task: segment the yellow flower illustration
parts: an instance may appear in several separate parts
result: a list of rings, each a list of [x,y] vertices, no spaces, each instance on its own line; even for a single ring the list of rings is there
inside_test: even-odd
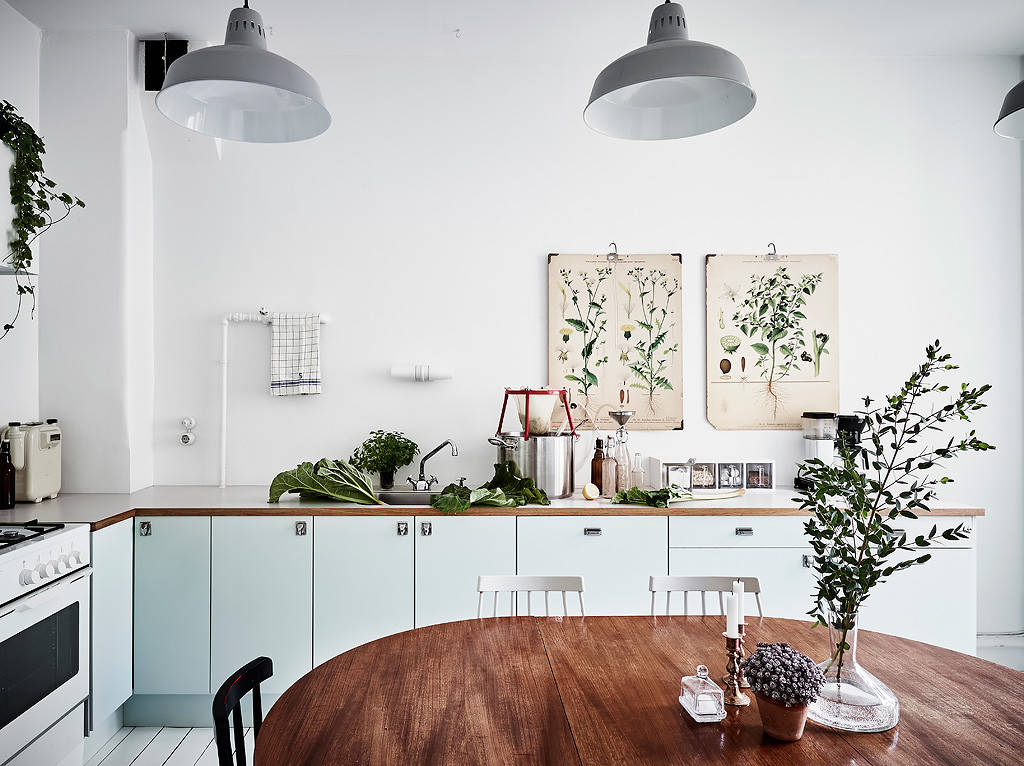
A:
[[[630,338],[632,333],[636,328],[634,324],[627,323],[622,325],[620,329],[623,332],[624,338],[628,340]]]

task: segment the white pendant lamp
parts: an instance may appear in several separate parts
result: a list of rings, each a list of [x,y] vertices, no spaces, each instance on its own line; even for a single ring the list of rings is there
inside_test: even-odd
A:
[[[1024,80],[1012,88],[1006,95],[998,118],[994,126],[994,131],[1001,136],[1024,141]]]
[[[750,112],[756,100],[743,63],[736,55],[720,47],[690,40],[682,5],[667,1],[652,12],[647,44],[621,57],[606,67],[597,77],[584,116],[585,123],[597,132],[614,137],[641,140],[671,139],[697,135],[719,129],[739,120]]]
[[[305,140],[323,133],[330,125],[331,117],[323,102],[319,86],[310,74],[287,59],[266,50],[266,31],[259,13],[249,8],[246,0],[244,7],[232,10],[229,17],[224,44],[195,50],[173,62],[167,72],[163,86],[156,98],[157,108],[174,122],[205,135],[245,142],[289,142]]]

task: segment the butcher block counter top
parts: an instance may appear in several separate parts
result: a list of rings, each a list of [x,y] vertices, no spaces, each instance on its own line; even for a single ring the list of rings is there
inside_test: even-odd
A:
[[[198,486],[156,486],[132,493],[116,494],[67,494],[35,504],[19,503],[14,510],[0,512],[0,522],[23,522],[37,519],[42,522],[89,523],[96,530],[138,515],[155,516],[212,516],[267,515],[312,516],[446,515],[429,507],[409,505],[384,505],[366,506],[318,500],[302,500],[296,495],[285,495],[278,504],[267,503],[268,486],[237,486],[225,488]],[[458,515],[515,516],[628,516],[807,516],[794,499],[796,491],[787,487],[774,490],[751,490],[742,496],[721,500],[700,500],[675,505],[667,509],[633,505],[612,504],[607,498],[589,502],[580,496],[552,501],[550,506],[530,505],[517,508],[472,508]],[[984,509],[964,504],[944,502],[931,511],[931,516],[984,516]]]

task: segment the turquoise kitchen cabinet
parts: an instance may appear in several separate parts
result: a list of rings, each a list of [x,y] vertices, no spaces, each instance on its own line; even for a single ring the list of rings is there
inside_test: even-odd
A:
[[[274,676],[261,686],[269,694],[281,693],[312,667],[313,517],[251,516],[217,516],[212,519],[210,592],[211,596],[209,685],[214,691],[233,672],[256,657],[267,656],[274,661]]]
[[[91,687],[89,703],[90,730],[111,716],[131,696],[133,688],[132,644],[133,626],[133,521],[127,519],[92,532],[91,625],[92,655],[91,660]]]
[[[210,623],[210,559],[211,517],[139,517],[135,518],[134,659],[134,694],[139,695],[177,695],[209,693]]]

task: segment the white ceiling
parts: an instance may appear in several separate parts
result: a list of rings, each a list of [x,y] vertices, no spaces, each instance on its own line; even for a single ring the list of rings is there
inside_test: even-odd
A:
[[[558,57],[583,53],[606,59],[643,44],[653,0],[314,0],[252,0],[273,32],[272,48],[294,53],[316,45],[339,54],[486,55]],[[693,38],[722,44],[736,52],[799,55],[1024,55],[1024,0],[732,0],[691,0],[684,2]],[[127,28],[143,37],[169,34],[196,40],[222,41],[224,24],[234,0],[6,0],[26,17],[45,30]]]

